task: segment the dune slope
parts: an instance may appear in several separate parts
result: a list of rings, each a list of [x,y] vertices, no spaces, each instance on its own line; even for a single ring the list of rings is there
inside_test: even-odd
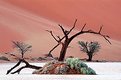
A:
[[[35,13],[27,10],[29,9],[25,7],[25,5],[27,0],[26,0],[23,5],[22,5],[21,1],[25,1],[24,0],[19,1],[11,0],[9,0],[13,2],[6,1],[8,0],[3,1],[1,0],[0,3],[0,34],[1,32],[0,37],[1,38],[0,43],[1,52],[7,52],[12,50],[11,43],[12,40],[16,40],[23,41],[32,45],[33,47],[31,54],[26,54],[27,57],[32,57],[41,56],[44,54],[48,53],[48,52],[56,43],[49,33],[44,30],[53,30],[55,34],[62,35],[62,33],[59,27],[58,26],[58,22],[63,23],[67,29],[71,27],[66,27],[73,24],[73,19],[76,17],[69,18],[64,14],[60,13],[60,17],[64,17],[63,21],[61,21],[63,19],[58,20],[56,19],[59,19],[52,15],[54,15],[54,11],[58,11],[57,10],[53,10],[53,12],[53,13],[46,13],[46,11],[42,12],[48,14],[48,16],[46,15],[36,14],[36,10]],[[75,39],[73,41],[70,45],[72,47],[68,48],[67,55],[65,56],[73,56],[83,58],[87,57],[84,53],[80,52],[79,46],[77,43],[77,42],[82,40],[87,41],[99,41],[101,45],[101,49],[98,55],[95,56],[94,59],[105,60],[117,61],[121,60],[121,42],[119,41],[120,39],[118,35],[120,34],[120,29],[117,29],[119,30],[113,28],[116,28],[114,27],[111,29],[108,28],[110,27],[104,27],[104,28],[103,32],[112,36],[112,39],[110,39],[112,45],[111,45],[104,40],[105,39],[101,37],[96,35],[87,34],[79,36]],[[96,24],[95,24],[95,20],[91,22],[90,20],[92,19],[92,20],[94,19],[90,18],[89,21],[88,26],[94,26],[92,23],[96,26],[100,24],[97,20]],[[78,27],[79,25],[83,25],[82,23],[80,24],[80,20],[79,19],[76,29],[72,32],[75,33],[82,27]],[[53,53],[54,56],[58,56],[61,45],[60,47],[56,49]],[[34,5],[33,6],[32,10],[34,7],[39,10],[33,3],[34,0],[31,0],[28,4],[28,8],[30,5]],[[54,9],[53,7],[49,7],[47,4],[46,10],[50,11],[49,10]],[[88,29],[92,28],[90,29],[98,30],[98,28],[92,27],[87,27]],[[110,26],[109,25],[113,26],[111,23],[110,25],[108,21],[106,25],[106,26]],[[118,23],[116,26],[119,28],[120,23],[117,22],[114,24]],[[116,30],[116,35],[111,32],[113,31],[115,32],[115,31]],[[74,1],[70,1],[70,4],[68,4],[68,6],[71,5],[71,3]],[[103,18],[102,17],[100,21],[102,21],[101,23],[103,23],[103,22]],[[75,5],[72,6],[76,6],[78,8],[79,3],[77,6],[74,2]],[[57,14],[59,18],[59,13],[60,12],[57,12],[58,14]],[[83,23],[86,19],[87,22],[88,20],[86,17]],[[60,3],[64,5],[63,0],[62,3]],[[44,0],[42,0],[43,2],[44,3],[45,3]],[[101,18],[97,17],[95,17],[99,19]],[[104,22],[104,24],[105,24],[107,20]],[[37,0],[34,1],[37,2]],[[43,10],[45,10],[44,7]],[[95,13],[94,15],[92,17],[94,17]],[[70,17],[72,15],[68,16]],[[83,13],[84,14],[87,12]],[[20,5],[21,3],[21,7]],[[64,21],[65,19],[65,23]]]

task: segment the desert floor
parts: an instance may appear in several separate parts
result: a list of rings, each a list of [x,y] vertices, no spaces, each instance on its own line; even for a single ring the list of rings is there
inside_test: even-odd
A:
[[[112,62],[114,63],[110,62],[101,63],[93,62],[86,62],[89,66],[90,67],[94,69],[98,75],[36,75],[31,73],[35,70],[30,69],[26,69],[22,70],[20,74],[16,74],[12,75],[13,74],[7,75],[6,76],[6,71],[13,66],[14,66],[15,63],[1,63],[0,66],[0,80],[121,80],[121,62]],[[34,64],[40,66],[42,66],[46,63],[32,63],[30,64]]]

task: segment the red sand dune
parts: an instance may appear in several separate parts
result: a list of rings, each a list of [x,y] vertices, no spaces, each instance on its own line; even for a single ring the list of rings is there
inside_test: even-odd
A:
[[[116,61],[121,60],[121,36],[120,38],[121,32],[120,28],[121,24],[120,22],[121,20],[121,9],[119,9],[121,6],[120,4],[121,2],[120,0],[99,0],[101,1],[95,0],[76,0],[78,1],[72,0],[59,0],[61,1],[53,0],[52,1],[46,0],[1,0],[0,3],[0,39],[1,37],[0,44],[0,51],[3,52],[7,52],[11,50],[11,42],[9,41],[16,40],[21,40],[33,45],[33,49],[31,53],[31,56],[30,54],[26,54],[26,56],[30,56],[34,57],[36,56],[40,56],[47,53],[56,43],[52,38],[49,33],[46,32],[47,29],[52,30],[58,35],[62,35],[60,28],[56,25],[59,23],[66,25],[65,28],[71,28],[66,26],[72,26],[73,23],[75,18],[79,19],[78,20],[77,26],[74,32],[74,33],[78,31],[85,22],[87,23],[87,28],[89,29],[98,30],[99,26],[103,24],[104,25],[103,32],[103,33],[107,34],[111,37],[110,41],[112,42],[112,45],[108,44],[102,37],[95,35],[88,34],[77,37],[70,45],[72,47],[68,49],[67,54],[66,56],[70,56],[68,55],[84,58],[87,56],[79,50],[79,45],[76,43],[80,40],[91,41],[99,41],[101,44],[101,49],[99,53],[99,54],[94,57],[95,59],[106,60],[112,60]],[[53,52],[54,56],[58,56],[59,54],[59,48],[58,48]]]

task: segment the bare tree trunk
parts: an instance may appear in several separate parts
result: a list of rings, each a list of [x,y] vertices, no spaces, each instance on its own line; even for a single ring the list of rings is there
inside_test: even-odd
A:
[[[24,51],[22,49],[21,54],[21,58],[24,59]]]
[[[62,45],[62,47],[60,53],[59,60],[57,61],[64,61],[65,56],[69,43],[67,39]]]
[[[88,53],[88,60],[86,61],[92,61],[92,57],[91,53]]]

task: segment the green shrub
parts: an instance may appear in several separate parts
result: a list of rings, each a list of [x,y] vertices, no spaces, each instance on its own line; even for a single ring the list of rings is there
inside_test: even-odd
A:
[[[66,64],[70,66],[71,70],[72,69],[76,68],[78,64],[80,61],[78,58],[67,58],[66,60]]]
[[[91,75],[96,75],[96,73],[93,69],[89,67],[88,70],[88,74]]]
[[[85,74],[92,75],[96,75],[96,72],[91,68],[86,65],[88,64],[86,64],[79,59],[77,58],[68,58],[66,59],[66,63],[71,69],[75,69],[81,73],[79,74]]]
[[[81,69],[80,67],[80,74],[87,74],[88,72],[87,68],[86,67],[82,67]]]
[[[81,61],[78,65],[80,68],[85,67],[87,68],[88,67],[86,63],[85,65],[85,63]]]

